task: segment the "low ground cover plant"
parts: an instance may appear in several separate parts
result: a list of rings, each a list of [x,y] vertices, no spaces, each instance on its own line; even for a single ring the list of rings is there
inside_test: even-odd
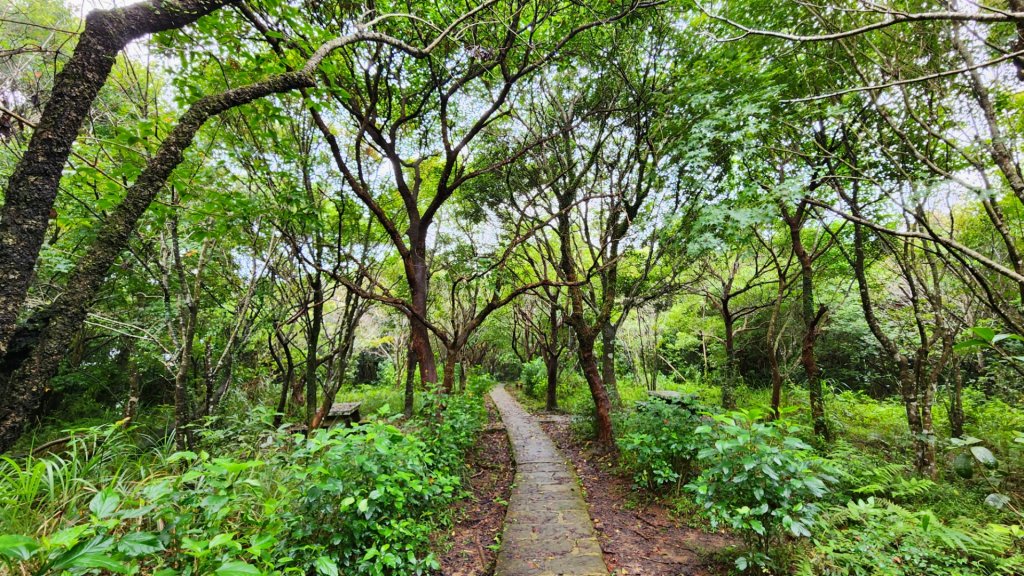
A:
[[[222,576],[269,574],[425,574],[439,567],[427,550],[431,531],[444,520],[447,506],[461,494],[462,457],[486,419],[480,395],[448,398],[444,408],[425,417],[438,420],[420,428],[437,431],[429,436],[411,433],[386,420],[316,431],[310,437],[263,429],[259,442],[223,446],[224,429],[215,440],[191,451],[171,451],[168,444],[141,450],[131,432],[111,425],[90,430],[75,440],[71,458],[54,455],[20,460],[5,458],[0,465],[0,502],[4,511],[0,528],[0,559],[10,572],[32,574],[109,572],[127,574],[215,574]]]

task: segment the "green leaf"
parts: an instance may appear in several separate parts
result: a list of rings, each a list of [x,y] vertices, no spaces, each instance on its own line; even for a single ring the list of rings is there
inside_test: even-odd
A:
[[[97,493],[90,503],[89,508],[98,518],[105,518],[111,516],[116,510],[120,502],[120,496],[108,488]]]
[[[163,546],[160,542],[156,534],[147,532],[133,532],[125,535],[117,542],[117,549],[130,557],[136,557],[156,552],[163,550]]]
[[[986,327],[973,327],[970,331],[976,336],[980,339],[987,343],[992,343],[997,333],[992,328]]]
[[[244,576],[259,575],[263,573],[257,568],[246,562],[238,560],[226,561],[214,572],[220,576]]]
[[[167,463],[172,463],[176,462],[180,460],[185,460],[190,462],[198,458],[197,454],[191,451],[180,451],[172,454],[167,458]]]
[[[0,535],[0,556],[23,561],[30,559],[41,546],[33,539],[22,535],[11,534],[9,535]]]
[[[234,533],[224,533],[216,535],[212,538],[208,546],[211,549],[220,546],[224,545],[233,541]]]
[[[106,553],[113,541],[108,537],[97,536],[90,540],[79,543],[53,560],[49,567],[49,571],[56,572],[73,569],[77,571],[95,568],[121,573],[128,572],[128,566],[110,556]]]
[[[959,352],[972,352],[984,347],[988,346],[989,342],[979,339],[973,338],[958,343],[954,345],[954,351]]]
[[[83,535],[90,527],[86,524],[81,524],[57,532],[44,538],[44,540],[49,548],[68,548],[76,544]]]
[[[992,493],[987,496],[985,500],[985,504],[997,509],[1001,509],[1006,506],[1010,502],[1010,498],[1003,494],[996,493]]]
[[[950,441],[951,445],[956,447],[967,446],[980,443],[982,441],[975,437],[965,435],[960,438],[951,438]]]
[[[326,556],[319,556],[315,563],[316,569],[318,573],[324,576],[339,576],[339,568],[334,559]]]
[[[988,468],[996,468],[998,465],[998,461],[989,449],[984,446],[970,446],[970,451],[981,464]]]
[[[972,457],[966,453],[960,453],[953,459],[953,467],[955,472],[962,478],[969,479],[974,476],[974,469]]]

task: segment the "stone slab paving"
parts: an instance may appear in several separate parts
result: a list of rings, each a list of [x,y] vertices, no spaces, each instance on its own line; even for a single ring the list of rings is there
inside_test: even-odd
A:
[[[563,455],[531,416],[500,386],[493,389],[490,394],[501,415],[511,442],[517,469],[504,527],[494,576],[607,576],[608,572],[577,478]]]

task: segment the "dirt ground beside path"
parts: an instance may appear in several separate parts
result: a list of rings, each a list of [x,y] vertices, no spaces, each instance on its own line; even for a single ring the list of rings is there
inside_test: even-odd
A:
[[[442,576],[484,576],[492,574],[497,552],[491,547],[501,530],[512,486],[515,469],[513,464],[510,443],[492,402],[487,398],[489,424],[482,435],[477,449],[468,459],[470,474],[468,487],[473,496],[460,502],[453,513],[456,523],[443,545],[444,549],[438,552]]]
[[[537,415],[542,427],[558,446],[572,461],[585,488],[585,495],[608,566],[616,576],[634,575],[653,576],[715,576],[728,573],[727,569],[708,563],[708,553],[735,544],[729,538],[680,525],[663,506],[655,502],[646,502],[635,507],[627,507],[632,489],[630,481],[615,474],[607,457],[596,457],[588,445],[579,443],[570,432],[568,416]]]

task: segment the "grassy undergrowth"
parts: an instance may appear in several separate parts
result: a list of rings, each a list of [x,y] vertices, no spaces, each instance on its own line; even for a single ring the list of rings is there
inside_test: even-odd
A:
[[[247,417],[207,431],[191,451],[175,451],[171,439],[157,440],[115,424],[80,431],[64,453],[0,461],[0,557],[10,574],[216,574],[222,576],[266,574],[425,574],[438,568],[429,550],[429,533],[448,520],[449,503],[462,495],[463,457],[487,419],[480,393],[446,398],[427,397],[420,418],[399,427],[393,418],[380,418],[354,428],[319,430],[308,438],[269,428],[265,418]]]

